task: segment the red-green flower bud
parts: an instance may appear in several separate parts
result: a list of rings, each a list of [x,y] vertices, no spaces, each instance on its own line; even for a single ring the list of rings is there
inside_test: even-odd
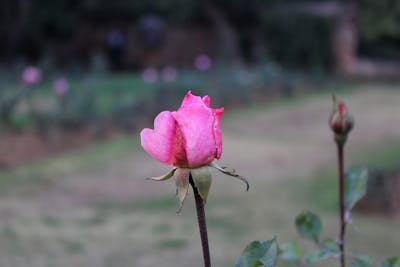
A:
[[[334,104],[332,113],[330,117],[329,123],[332,130],[335,134],[335,137],[336,141],[343,143],[345,142],[347,138],[347,134],[350,132],[354,125],[354,120],[352,116],[349,112],[345,103],[343,102],[336,103],[336,99],[334,95],[333,97],[333,104]]]

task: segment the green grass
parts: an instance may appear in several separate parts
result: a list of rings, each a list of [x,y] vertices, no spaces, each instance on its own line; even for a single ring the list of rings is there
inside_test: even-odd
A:
[[[180,249],[184,248],[187,244],[187,241],[183,239],[163,239],[158,242],[157,247],[160,249]]]
[[[162,234],[167,233],[171,231],[171,225],[166,223],[162,223],[155,225],[152,230],[156,233],[158,234]]]
[[[306,184],[302,182],[293,182],[293,193],[301,200],[305,201],[309,206],[325,212],[337,213],[338,203],[338,197],[337,192],[338,182],[336,165],[325,168],[317,172],[315,176],[308,182]],[[385,145],[383,141],[382,144],[378,146],[370,147],[363,149],[356,154],[349,156],[353,164],[346,169],[348,169],[354,166],[364,166],[371,170],[375,170],[388,171],[398,167],[400,163],[398,156],[400,153],[400,143],[392,143],[389,145]]]
[[[47,193],[34,185],[52,182],[56,185],[50,193],[60,193],[64,196],[62,179],[72,178],[73,186],[80,187],[80,177],[86,178],[84,186],[103,182],[100,177],[104,171],[107,178],[113,177],[108,168],[125,168],[122,174],[136,172],[144,161],[137,135],[115,139],[80,150],[33,162],[12,170],[0,172],[0,187],[4,189],[2,195],[5,204],[14,203],[18,213],[0,225],[0,234],[5,241],[1,244],[5,249],[1,257],[25,257],[30,250],[43,257],[42,262],[56,260],[57,266],[70,266],[72,261],[78,266],[155,266],[159,265],[178,266],[201,265],[200,244],[192,196],[190,192],[182,212],[177,216],[178,202],[173,190],[158,191],[146,188],[145,194],[134,195],[140,190],[132,190],[132,197],[124,195],[122,199],[107,196],[99,202],[84,202],[65,209],[51,209],[53,197],[47,197]],[[231,180],[216,173],[206,210],[213,257],[214,266],[231,266],[248,243],[255,239],[270,239],[276,234],[280,242],[299,241],[293,222],[295,217],[302,209],[309,208],[321,214],[323,225],[323,237],[336,237],[337,231],[336,191],[337,182],[335,165],[330,165],[307,177],[296,177],[296,170],[292,170],[292,176],[274,180],[261,163],[270,159],[258,151],[265,159],[251,153],[241,163],[256,169],[247,168],[249,173],[242,173],[236,165],[241,174],[253,177],[249,192],[245,193],[240,182]],[[398,251],[398,222],[384,217],[355,214],[354,218],[356,231],[353,226],[349,227],[349,247],[356,253],[368,253],[378,259]],[[346,159],[349,165],[365,165],[375,168],[389,169],[395,166],[400,150],[400,144],[374,138],[373,144],[355,152],[351,149]],[[279,101],[267,107],[256,106],[236,111],[246,120],[252,117],[247,112],[260,116],[267,116],[280,110],[288,108],[293,104],[304,105],[331,103],[328,91],[294,99]],[[103,186],[114,186],[121,181],[122,185],[143,186],[143,180],[132,179],[131,183],[118,176],[112,183],[107,181]],[[32,200],[16,191],[6,191],[12,184],[16,188],[23,184],[26,191],[36,195]],[[228,132],[227,143],[238,140],[245,142],[253,136],[230,137]],[[159,165],[155,160],[153,165],[149,164],[149,174],[158,170]],[[271,144],[276,146],[275,140],[267,140],[265,150]],[[30,203],[39,213],[32,215]],[[130,167],[128,159],[134,163],[137,158],[139,163]],[[163,188],[164,184],[157,183],[153,186]],[[93,172],[97,175],[84,176]],[[293,167],[284,164],[282,168]],[[265,178],[258,177],[265,173]],[[172,180],[166,182],[174,184]]]
[[[144,199],[136,203],[132,208],[136,210],[140,210],[144,211],[153,212],[169,209],[171,209],[170,210],[174,208],[178,209],[179,205],[176,196],[172,194],[172,195],[163,196],[159,197],[153,197],[148,199]]]
[[[104,164],[113,159],[126,155],[135,149],[139,149],[138,137],[125,136],[89,146],[83,149],[77,150],[54,156],[38,160],[16,168],[8,170],[0,170],[0,188],[4,187],[11,184],[30,181],[39,182],[47,177],[56,176],[61,176],[67,173],[94,167],[104,166]]]
[[[231,236],[239,235],[240,232],[243,232],[243,226],[234,221],[229,217],[231,216],[222,217],[224,216],[218,216],[214,214],[213,214],[207,218],[207,223],[210,230],[210,231],[219,232],[223,232],[223,234],[228,235],[226,236],[233,235]]]
[[[385,141],[387,140],[383,140],[379,145],[375,145],[372,147],[367,148],[363,151],[357,155],[355,155],[356,158],[353,165],[362,165],[366,166],[371,169],[389,170],[394,167],[398,167],[400,163],[400,157],[399,159],[400,151],[400,142],[393,142],[393,140]]]

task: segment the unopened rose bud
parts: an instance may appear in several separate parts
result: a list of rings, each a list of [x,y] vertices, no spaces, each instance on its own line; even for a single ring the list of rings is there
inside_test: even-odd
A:
[[[334,95],[333,97],[333,109],[329,122],[331,128],[335,135],[335,140],[338,142],[344,143],[346,141],[348,133],[351,131],[354,125],[354,120],[352,116],[349,112],[345,103],[343,102],[336,103],[336,99]]]
[[[210,97],[206,96],[202,97],[194,95],[189,91],[184,98],[180,107],[177,111],[164,111],[157,115],[154,121],[154,129],[145,128],[140,132],[142,146],[145,151],[161,163],[174,166],[172,170],[161,176],[147,178],[156,181],[163,181],[175,177],[177,192],[180,204],[179,211],[181,210],[184,201],[187,195],[191,178],[205,204],[211,184],[211,174],[210,169],[214,168],[225,174],[243,181],[246,185],[246,189],[249,189],[248,181],[243,177],[231,170],[225,167],[221,167],[213,161],[220,158],[222,153],[222,133],[220,125],[224,108],[219,108],[215,109],[210,107]]]

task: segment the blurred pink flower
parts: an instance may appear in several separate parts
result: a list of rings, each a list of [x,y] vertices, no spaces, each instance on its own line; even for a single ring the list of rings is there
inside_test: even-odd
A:
[[[201,71],[206,71],[210,69],[212,65],[212,60],[208,55],[204,54],[199,54],[201,55],[196,56],[194,63],[194,64],[196,68],[197,69]]]
[[[157,69],[153,68],[147,68],[143,71],[142,76],[142,77],[145,83],[150,83],[148,84],[155,83],[157,81],[158,77],[158,73]]]
[[[222,135],[220,125],[220,121],[224,110],[223,108],[215,109],[210,108],[210,100],[209,96],[200,97],[193,95],[189,91],[184,98],[180,108],[175,112],[165,111],[161,112],[154,120],[154,129],[143,129],[141,133],[141,142],[143,149],[154,158],[162,163],[180,168],[196,168],[210,164],[215,158],[219,159],[222,153]]]
[[[28,66],[30,67],[25,68],[22,74],[22,78],[23,82],[27,85],[34,85],[40,82],[42,75],[42,73],[40,69],[36,67],[32,66]]]
[[[176,68],[170,66],[163,68],[161,75],[162,75],[162,79],[166,82],[172,82],[176,80],[177,76],[177,72]]]
[[[69,82],[64,78],[58,78],[54,83],[54,89],[56,94],[60,96],[64,95],[68,92],[69,88]]]

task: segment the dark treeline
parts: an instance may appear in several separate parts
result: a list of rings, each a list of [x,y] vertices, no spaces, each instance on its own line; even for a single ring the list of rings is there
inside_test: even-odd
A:
[[[393,0],[327,1],[308,1],[258,0],[228,0],[208,1],[186,0],[150,1],[99,0],[5,0],[0,2],[0,61],[11,63],[16,60],[22,59],[30,63],[37,63],[46,58],[50,58],[58,66],[67,65],[74,61],[85,64],[96,54],[103,53],[110,55],[121,53],[125,61],[113,63],[119,67],[139,67],[150,64],[161,64],[144,57],[142,51],[148,52],[161,51],[167,44],[178,47],[174,42],[187,41],[195,52],[183,51],[179,48],[166,50],[169,54],[206,52],[225,61],[255,63],[264,59],[272,59],[291,67],[331,68],[337,56],[332,48],[335,44],[334,35],[335,29],[343,13],[351,10],[346,7],[352,5],[352,21],[355,25],[354,38],[357,40],[349,45],[356,46],[355,51],[367,56],[388,59],[400,59],[400,1]],[[185,36],[194,35],[179,40],[177,32]],[[185,60],[174,60],[180,63],[185,64]],[[206,44],[204,40],[213,40]],[[115,49],[118,45],[124,49]]]

